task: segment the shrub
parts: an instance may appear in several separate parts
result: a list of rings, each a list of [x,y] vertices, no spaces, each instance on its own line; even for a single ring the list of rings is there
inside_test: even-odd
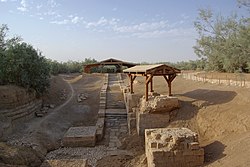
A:
[[[29,89],[34,89],[37,93],[38,96],[45,92],[47,88],[49,85],[49,76],[50,68],[45,58],[37,51],[30,45],[23,42],[24,43],[18,43],[13,46],[11,46],[3,52],[1,53],[0,62],[0,78],[1,84],[14,84]]]

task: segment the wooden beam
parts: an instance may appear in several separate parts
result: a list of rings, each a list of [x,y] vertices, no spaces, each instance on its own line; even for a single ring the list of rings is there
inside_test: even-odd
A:
[[[150,81],[151,83],[153,76],[154,75],[149,75],[151,76],[146,75],[145,86],[145,98],[147,102],[148,100],[148,85]]]
[[[130,81],[130,93],[133,94],[134,93],[133,88],[133,83],[136,77],[136,76],[132,74],[128,74]]]
[[[146,74],[145,87],[145,100],[148,101],[148,76]]]
[[[153,76],[150,82],[150,92],[154,92],[153,87]]]
[[[171,78],[168,74],[168,78],[166,75],[163,75],[163,76],[167,82],[169,90],[168,93],[169,91],[169,96],[172,96],[171,91]]]

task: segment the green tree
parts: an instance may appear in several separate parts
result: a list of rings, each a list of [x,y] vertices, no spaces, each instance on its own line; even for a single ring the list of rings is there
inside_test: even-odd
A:
[[[18,43],[22,41],[21,37],[18,36],[10,38],[11,39],[7,39],[7,34],[9,30],[8,26],[6,24],[2,24],[0,27],[0,52],[2,52],[9,48],[9,47],[13,46]]]
[[[220,15],[214,16],[211,10],[207,10],[201,9],[199,12],[199,16],[194,24],[197,31],[199,35],[199,39],[196,40],[196,44],[194,48],[195,53],[206,62],[206,68],[212,70],[222,71],[235,72],[239,70],[245,71],[249,68],[248,65],[250,61],[250,52],[249,48],[250,38],[250,19],[242,17],[243,18],[238,18],[236,14],[234,14],[228,17],[224,17]],[[241,4],[244,5],[244,3]]]
[[[49,73],[50,69],[45,58],[32,47],[32,46],[25,43],[21,43],[11,47],[5,51],[5,54],[2,60],[3,62],[2,66],[1,67],[3,73],[2,74],[3,78],[1,79],[4,84],[13,84],[21,86],[28,89],[33,89],[38,93],[36,94],[40,95],[45,92],[47,88],[49,85]]]
[[[5,25],[0,28],[0,84],[13,84],[24,87],[24,88],[31,89],[35,90],[38,96],[45,92],[49,84],[49,76],[50,68],[48,64],[46,59],[36,50],[30,45],[24,42],[20,42],[21,38],[16,38],[6,39],[7,35],[8,27]]]

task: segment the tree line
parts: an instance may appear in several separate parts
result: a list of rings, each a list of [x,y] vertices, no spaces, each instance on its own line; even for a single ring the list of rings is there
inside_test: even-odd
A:
[[[200,9],[199,14],[197,20],[193,23],[200,37],[196,40],[196,45],[193,47],[196,54],[200,59],[196,62],[200,69],[211,70],[223,72],[250,72],[250,20],[249,16],[250,12],[250,0],[238,0],[238,4],[240,8],[246,12],[248,16],[238,16],[236,12],[230,16],[223,16],[220,14],[214,14],[211,10],[207,9]]]
[[[197,60],[184,61],[175,63],[161,62],[162,63],[171,65],[182,70],[210,70],[224,72],[250,72],[250,17],[237,16],[237,13],[227,17],[220,15],[215,15],[211,10],[205,9],[200,9],[197,19],[194,23],[194,25],[199,35],[199,39],[196,39],[196,44],[193,48],[199,59]],[[39,50],[34,49],[33,46],[22,41],[21,37],[16,36],[11,38],[7,38],[8,29],[7,25],[0,25],[0,85],[13,84],[21,86],[28,89],[32,89],[37,92],[38,96],[43,94],[49,86],[49,79],[51,75],[56,75],[62,73],[71,73],[82,72],[83,66],[87,64],[96,63],[96,59],[87,58],[83,61],[79,62],[76,61],[60,62],[54,60],[46,59]],[[249,0],[238,0],[239,7],[246,9],[246,13],[250,14],[250,4]],[[144,62],[143,64],[148,64]]]
[[[16,85],[21,86],[30,90],[35,90],[38,96],[42,95],[46,91],[49,86],[49,80],[51,75],[55,75],[63,73],[71,73],[82,72],[83,65],[97,62],[95,59],[87,58],[86,57],[84,61],[80,62],[73,61],[61,62],[51,60],[44,57],[39,50],[35,50],[33,46],[22,41],[21,37],[15,36],[17,37],[7,38],[7,34],[9,30],[8,25],[0,25],[0,85],[12,84]]]

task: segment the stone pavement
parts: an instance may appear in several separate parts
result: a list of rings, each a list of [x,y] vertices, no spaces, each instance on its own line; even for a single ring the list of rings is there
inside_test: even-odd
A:
[[[108,79],[107,99],[107,103],[105,115],[105,134],[104,139],[106,142],[110,150],[114,150],[118,149],[121,145],[121,143],[120,139],[126,135],[127,135],[128,130],[127,125],[127,114],[126,110],[123,96],[122,92],[120,88],[119,80],[117,76],[117,74],[109,74]]]
[[[118,149],[121,145],[121,143],[120,138],[124,137],[127,133],[127,118],[126,116],[118,115],[109,115],[111,116],[106,116],[105,121],[105,134],[104,139],[108,141],[108,146],[111,150]]]

